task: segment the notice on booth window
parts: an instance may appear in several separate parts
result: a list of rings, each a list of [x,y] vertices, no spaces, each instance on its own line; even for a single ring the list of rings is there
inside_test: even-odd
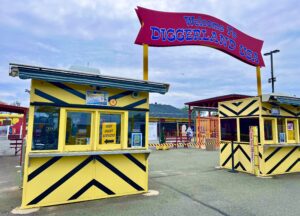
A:
[[[89,105],[108,106],[108,93],[103,91],[86,91],[86,104]]]
[[[131,140],[131,147],[142,147],[142,133],[132,133]]]
[[[114,122],[105,122],[107,123],[102,123],[102,144],[115,144],[116,142],[116,123]]]

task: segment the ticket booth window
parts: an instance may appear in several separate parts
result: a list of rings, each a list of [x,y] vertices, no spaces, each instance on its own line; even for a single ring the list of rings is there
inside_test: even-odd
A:
[[[88,145],[90,144],[91,132],[91,113],[87,112],[67,112],[66,139],[66,145]]]
[[[285,119],[283,118],[278,118],[277,121],[277,126],[278,138],[278,142],[281,143],[286,143],[286,128]]]
[[[128,147],[134,148],[139,147],[145,147],[145,138],[146,118],[146,112],[138,111],[131,111],[129,112],[128,123]]]
[[[297,132],[296,120],[289,120],[289,118],[286,122],[287,126],[287,133],[288,141],[295,142],[296,140],[296,130]]]
[[[108,145],[112,144],[119,145],[121,144],[121,114],[112,114],[100,113],[100,133],[99,144],[102,145]]]
[[[273,130],[274,126],[274,120],[270,119],[265,119],[264,122],[264,134],[265,138],[263,138],[267,141],[272,141],[274,138]]]
[[[243,142],[250,142],[249,131],[251,126],[256,126],[258,129],[258,142],[260,142],[259,129],[259,119],[257,118],[240,118],[240,141]]]
[[[33,135],[32,146],[32,150],[57,150],[58,148],[58,142],[59,120],[59,113],[60,109],[56,107],[38,106],[36,106],[35,109],[34,114]]]
[[[221,140],[227,140],[232,141],[230,140],[237,141],[237,120],[235,119],[221,119]]]

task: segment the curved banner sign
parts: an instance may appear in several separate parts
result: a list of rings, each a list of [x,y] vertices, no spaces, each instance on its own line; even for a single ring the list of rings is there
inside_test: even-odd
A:
[[[150,46],[162,47],[166,46],[199,45],[211,47],[217,49],[230,55],[248,64],[255,66],[264,66],[264,62],[261,53],[263,41],[254,38],[242,32],[230,25],[214,17],[208,15],[192,13],[177,13],[156,11],[140,7],[137,7],[136,12],[142,25],[142,26],[136,39],[135,43],[141,45],[146,44]]]

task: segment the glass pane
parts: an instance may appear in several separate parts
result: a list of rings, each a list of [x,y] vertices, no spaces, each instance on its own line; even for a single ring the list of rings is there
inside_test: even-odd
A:
[[[295,140],[295,122],[293,121],[287,121],[288,136],[288,139],[291,140]]]
[[[259,119],[257,118],[240,118],[240,141],[243,142],[249,142],[250,140],[249,136],[250,126],[257,126],[258,130],[258,142],[260,142],[259,124]]]
[[[121,140],[121,114],[108,114],[100,113],[100,135],[99,144],[120,144]]]
[[[236,119],[221,119],[221,140],[227,140],[231,141],[232,140],[237,141],[237,130]]]
[[[286,130],[285,123],[285,119],[283,118],[278,118],[277,121],[278,138],[278,142],[281,143],[285,143],[286,141],[286,135],[285,128]]]
[[[138,111],[131,111],[129,112],[128,127],[128,147],[145,147],[145,126],[146,116],[146,112]]]
[[[67,112],[67,116],[66,135],[66,145],[86,145],[90,144],[91,123],[91,113],[83,112]]]
[[[264,120],[264,126],[265,140],[273,140],[273,133],[272,122],[274,121],[270,120]]]
[[[56,150],[58,147],[58,142],[59,120],[59,113],[60,109],[56,107],[42,107],[37,106],[36,108],[35,106],[34,116],[33,135],[32,150]]]

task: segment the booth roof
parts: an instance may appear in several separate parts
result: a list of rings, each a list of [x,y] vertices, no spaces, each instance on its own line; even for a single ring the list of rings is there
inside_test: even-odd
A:
[[[193,106],[206,107],[206,108],[213,107],[218,107],[218,102],[222,102],[225,101],[241,99],[251,97],[253,97],[248,95],[234,94],[230,94],[228,95],[224,95],[210,98],[194,101],[190,102],[186,102],[185,105]]]
[[[269,94],[262,95],[262,101],[265,102],[276,103],[281,104],[285,104],[300,107],[300,98],[294,96],[290,96],[285,94],[273,93]]]
[[[133,91],[148,92],[153,92],[163,94],[167,92],[169,88],[169,84],[154,82],[147,81],[143,80],[130,79],[118,77],[108,76],[97,74],[85,73],[81,71],[65,70],[50,68],[10,63],[10,70],[9,75],[13,77],[17,76],[21,79],[28,79],[43,80],[49,82],[60,82],[77,84],[82,85],[90,85],[102,87],[109,87],[113,88],[124,89]]]

